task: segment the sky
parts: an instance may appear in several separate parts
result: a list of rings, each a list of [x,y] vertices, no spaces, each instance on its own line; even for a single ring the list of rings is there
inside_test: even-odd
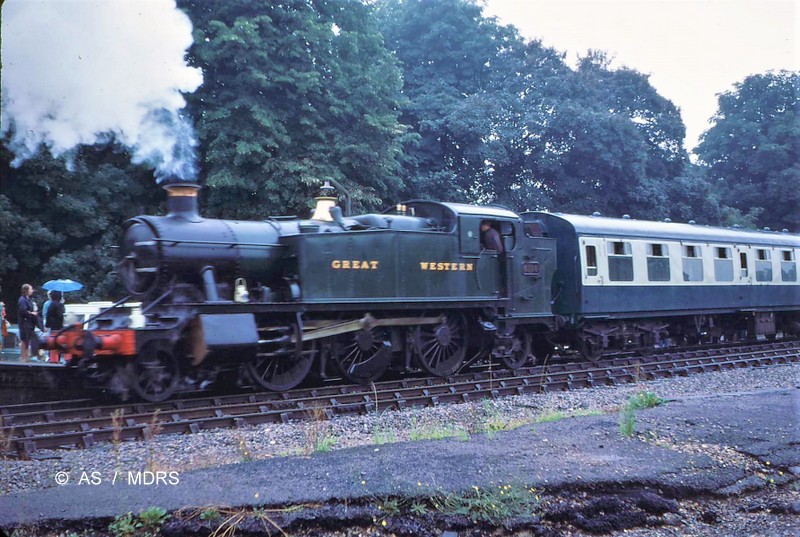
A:
[[[800,71],[800,0],[485,0],[484,15],[497,17],[501,24],[513,24],[527,40],[540,40],[545,45],[567,53],[567,62],[574,66],[576,58],[591,49],[607,51],[613,59],[612,68],[628,67],[649,75],[651,83],[659,93],[679,107],[687,129],[686,148],[691,151],[702,133],[710,127],[709,121],[717,110],[717,94],[733,89],[733,85],[749,75],[780,69]]]

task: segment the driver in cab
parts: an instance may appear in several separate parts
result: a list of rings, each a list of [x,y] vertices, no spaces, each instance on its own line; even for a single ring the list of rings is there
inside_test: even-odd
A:
[[[504,251],[502,241],[499,232],[493,227],[489,221],[483,220],[480,225],[481,235],[481,244],[483,249],[496,251],[501,255]]]

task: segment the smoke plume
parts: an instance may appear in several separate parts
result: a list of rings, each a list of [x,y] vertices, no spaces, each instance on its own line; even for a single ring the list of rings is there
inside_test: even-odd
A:
[[[193,180],[196,174],[194,158],[196,141],[191,124],[181,112],[186,103],[180,92],[193,92],[202,82],[202,71],[188,66],[185,60],[186,49],[192,44],[191,23],[186,15],[177,9],[174,0],[11,0],[3,4],[2,23],[2,106],[0,135],[11,133],[10,148],[15,154],[14,166],[18,166],[46,145],[55,156],[68,155],[79,145],[113,140],[131,149],[134,163],[145,163],[155,168],[157,177],[175,176]]]

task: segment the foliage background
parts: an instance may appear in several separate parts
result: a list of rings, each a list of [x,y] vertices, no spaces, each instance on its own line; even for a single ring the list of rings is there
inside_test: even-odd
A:
[[[800,123],[798,119],[799,73],[773,72],[750,76],[719,97],[719,109],[691,160],[683,145],[685,128],[678,109],[652,87],[646,75],[628,68],[612,69],[603,51],[592,51],[572,69],[558,51],[522,39],[514,28],[485,17],[472,0],[382,0],[366,3],[349,0],[177,0],[194,24],[194,42],[188,61],[204,70],[204,84],[186,99],[198,136],[202,210],[208,217],[259,218],[277,214],[309,215],[310,201],[324,178],[335,178],[351,191],[357,210],[379,210],[403,199],[420,198],[499,204],[516,210],[541,209],[672,220],[800,231]],[[46,151],[14,169],[6,140],[0,140],[0,274],[3,296],[12,314],[20,285],[64,276],[85,282],[86,289],[69,300],[106,299],[123,295],[114,270],[117,259],[115,248],[124,220],[139,213],[163,213],[163,196],[149,169],[131,164],[128,152],[113,142],[79,149],[71,169]]]

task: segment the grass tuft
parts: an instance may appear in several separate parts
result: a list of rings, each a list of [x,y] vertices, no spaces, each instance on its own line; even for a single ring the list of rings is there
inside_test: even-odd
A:
[[[539,507],[540,501],[539,495],[535,489],[512,483],[508,484],[491,485],[482,489],[476,485],[467,491],[459,493],[443,493],[431,498],[430,502],[434,509],[446,515],[460,515],[468,517],[473,523],[482,522],[496,525],[509,518],[519,516],[533,516]]]

